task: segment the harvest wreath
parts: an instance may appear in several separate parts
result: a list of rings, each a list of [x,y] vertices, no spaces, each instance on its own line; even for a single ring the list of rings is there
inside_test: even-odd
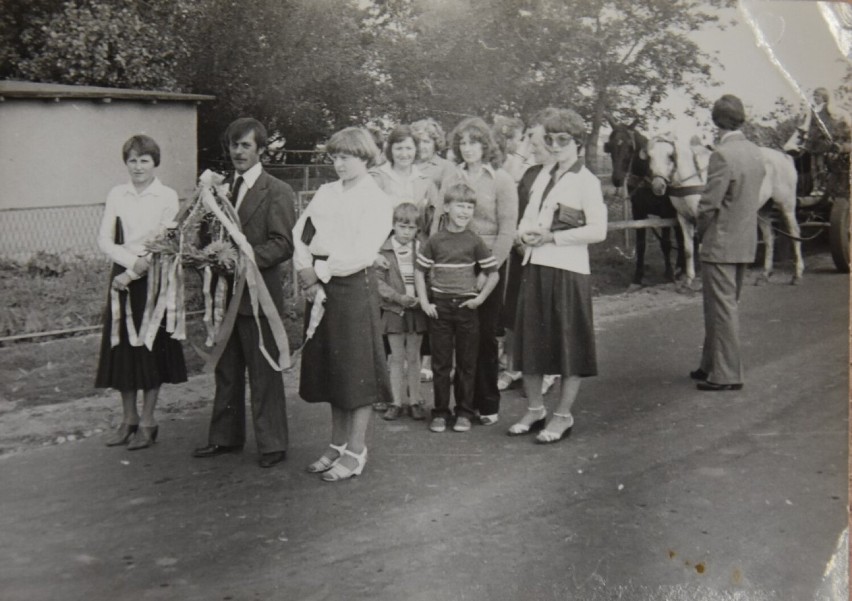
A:
[[[206,367],[215,366],[231,334],[244,288],[248,287],[252,312],[259,329],[261,312],[267,319],[278,350],[278,361],[272,358],[260,337],[259,348],[272,367],[279,371],[290,367],[289,346],[284,326],[255,261],[253,250],[241,230],[239,218],[230,200],[229,186],[222,175],[206,170],[200,177],[193,199],[178,214],[175,225],[145,245],[150,254],[146,305],[139,333],[135,332],[128,303],[126,323],[131,344],[151,349],[160,323],[165,319],[165,329],[176,340],[186,340],[186,318],[184,288],[185,268],[195,269],[201,272],[204,301],[203,321],[207,331],[206,346],[214,348],[209,354],[195,347],[206,360]],[[118,339],[117,318],[120,314],[118,292],[112,291],[113,339],[115,345]],[[229,296],[228,291],[229,282],[234,285]]]

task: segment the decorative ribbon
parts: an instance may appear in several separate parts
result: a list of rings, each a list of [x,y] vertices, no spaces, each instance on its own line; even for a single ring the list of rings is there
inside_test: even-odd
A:
[[[236,210],[228,203],[217,204],[210,187],[203,186],[199,195],[202,203],[218,218],[221,235],[226,231],[240,251],[235,267],[235,283],[230,305],[226,310],[228,286],[227,279],[221,275],[217,280],[215,291],[211,296],[212,270],[208,265],[203,271],[204,321],[207,332],[206,345],[214,347],[209,355],[196,347],[197,352],[205,359],[205,367],[210,368],[217,363],[232,332],[245,286],[248,285],[252,313],[259,332],[261,332],[260,311],[265,314],[280,356],[277,362],[265,348],[262,333],[259,337],[259,349],[269,364],[278,372],[290,367],[289,343],[283,323],[256,263],[253,249],[242,232]],[[183,233],[181,230],[178,254],[174,256],[153,255],[149,268],[146,303],[141,326],[136,332],[128,293],[125,302],[125,320],[129,341],[132,346],[145,346],[151,350],[161,323],[165,320],[166,331],[179,340],[186,340],[186,328],[184,270],[180,259],[183,248]],[[111,331],[111,343],[113,347],[120,343],[119,330],[121,309],[119,291],[112,289],[110,293],[112,322]]]
[[[208,188],[201,190],[201,199],[205,206],[214,214],[240,250],[240,260],[235,271],[235,284],[231,302],[224,319],[216,334],[214,348],[207,359],[205,367],[215,366],[222,353],[233,328],[244,288],[248,285],[252,311],[259,333],[259,349],[269,364],[278,372],[290,367],[290,359],[288,339],[282,321],[255,261],[253,249],[240,229],[239,219],[234,208],[228,203],[223,203],[221,208]],[[262,334],[259,309],[265,314],[279,353],[279,358],[276,363],[265,347]]]

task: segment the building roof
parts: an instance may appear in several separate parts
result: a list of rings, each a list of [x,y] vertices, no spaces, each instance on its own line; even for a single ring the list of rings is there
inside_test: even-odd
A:
[[[62,99],[85,99],[100,100],[106,102],[113,100],[138,100],[154,102],[159,101],[184,102],[197,102],[214,100],[215,96],[209,95],[116,88],[17,81],[0,81],[0,100],[11,98],[29,98],[54,100],[58,101]]]

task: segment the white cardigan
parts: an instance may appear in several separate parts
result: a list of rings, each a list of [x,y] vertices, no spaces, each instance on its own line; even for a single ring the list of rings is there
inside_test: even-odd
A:
[[[599,179],[584,166],[577,169],[572,168],[561,177],[550,192],[542,205],[542,196],[551,176],[548,168],[543,168],[531,186],[530,199],[518,228],[519,235],[531,230],[550,229],[557,204],[581,210],[585,213],[586,226],[554,232],[554,241],[535,247],[528,247],[527,254],[530,263],[586,274],[590,274],[588,244],[604,241],[607,231],[607,209],[604,203]]]

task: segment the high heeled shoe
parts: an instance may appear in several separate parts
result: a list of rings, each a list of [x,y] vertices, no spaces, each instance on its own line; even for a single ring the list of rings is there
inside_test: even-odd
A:
[[[573,426],[573,416],[570,414],[561,414],[554,412],[553,417],[565,419],[570,419],[571,423],[560,433],[550,431],[545,428],[537,435],[535,441],[540,444],[550,444],[558,442],[570,436]]]
[[[337,452],[337,457],[333,458],[330,458],[324,454],[316,461],[306,467],[306,471],[310,473],[320,473],[328,471],[340,458],[345,450],[347,446],[345,442],[343,445],[339,445],[329,444],[330,448]]]
[[[117,429],[112,437],[105,441],[105,445],[110,447],[113,446],[118,446],[127,444],[130,439],[136,432],[138,428],[138,424],[132,424],[122,423]]]
[[[156,441],[158,430],[158,426],[142,426],[140,425],[136,434],[128,445],[127,449],[132,451],[147,448],[153,445]]]
[[[342,465],[339,460],[334,463],[329,470],[322,475],[323,481],[332,482],[348,479],[361,474],[366,463],[367,451],[366,446],[360,454],[356,454],[345,448],[341,456],[347,455],[353,458],[357,461],[357,465],[353,468],[348,468]]]
[[[541,417],[528,425],[520,421],[512,425],[507,431],[507,436],[517,436],[526,434],[532,431],[541,430],[544,426],[546,421],[547,413],[546,407],[542,406],[543,407],[536,408],[528,407],[526,412],[540,414]]]

